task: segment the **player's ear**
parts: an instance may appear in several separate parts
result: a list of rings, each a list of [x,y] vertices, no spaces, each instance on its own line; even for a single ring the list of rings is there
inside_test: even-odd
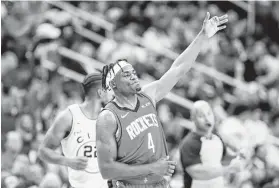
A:
[[[196,114],[196,110],[193,108],[192,110],[191,108],[190,117],[191,121],[194,121],[195,119]]]
[[[99,97],[102,98],[103,94],[104,91],[102,90],[104,89],[98,88],[97,92]]]
[[[107,90],[103,88],[98,88],[97,92],[99,97],[102,99],[104,99],[105,98],[107,94]]]
[[[113,80],[111,80],[110,83],[109,83],[111,88],[116,88],[116,82]]]

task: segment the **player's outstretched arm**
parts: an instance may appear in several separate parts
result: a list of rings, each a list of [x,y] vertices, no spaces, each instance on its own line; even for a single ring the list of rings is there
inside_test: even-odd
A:
[[[71,112],[67,109],[59,114],[52,125],[47,132],[45,137],[41,145],[40,145],[38,153],[40,158],[46,162],[70,167],[77,170],[81,170],[85,168],[87,165],[87,158],[80,157],[74,158],[68,158],[56,152],[55,150],[60,146],[61,142],[65,135],[71,131],[72,120],[72,116]]]
[[[228,21],[227,15],[219,17],[216,16],[210,19],[209,20],[210,15],[208,12],[203,23],[202,29],[194,40],[187,48],[183,53],[178,56],[169,70],[158,80],[147,85],[143,87],[143,92],[150,96],[155,103],[159,101],[166,96],[179,80],[185,73],[189,71],[193,63],[196,59],[201,49],[203,42],[207,39],[212,36],[218,31],[223,29],[227,26],[220,26]]]
[[[175,165],[175,161],[169,161],[165,159],[160,160],[154,163],[142,165],[137,165],[135,166],[122,163],[116,161],[117,153],[117,145],[116,141],[115,134],[117,130],[117,122],[113,113],[107,110],[103,110],[99,115],[97,122],[97,155],[100,171],[104,179],[108,179],[121,180],[149,175],[149,174],[168,175],[170,176],[174,171]]]

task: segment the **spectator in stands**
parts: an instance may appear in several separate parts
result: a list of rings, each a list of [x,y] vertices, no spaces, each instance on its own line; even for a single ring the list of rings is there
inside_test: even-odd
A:
[[[48,173],[48,175],[47,173],[41,182],[39,186],[39,188],[61,188],[62,184],[61,180],[57,174],[52,173]]]
[[[11,131],[7,133],[6,137],[6,141],[4,145],[4,150],[1,155],[2,162],[1,169],[2,173],[4,171],[9,172],[12,168],[14,162],[19,153],[22,151],[23,143],[20,133],[19,133],[15,131]]]
[[[31,115],[29,114],[24,114],[19,117],[16,127],[16,132],[17,130],[20,134],[22,138],[24,145],[21,153],[28,154],[31,148],[31,143],[32,143],[35,136],[36,131],[35,128],[33,120]]]
[[[267,54],[260,58],[256,65],[256,70],[257,70],[259,75],[261,75],[261,73],[264,73],[264,75],[258,77],[257,80],[259,83],[264,85],[265,86],[273,86],[278,87],[279,85],[279,60],[276,58],[268,54]]]

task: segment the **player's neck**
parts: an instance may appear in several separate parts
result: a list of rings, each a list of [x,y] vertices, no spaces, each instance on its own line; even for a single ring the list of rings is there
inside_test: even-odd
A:
[[[117,102],[119,106],[124,107],[130,108],[133,109],[136,107],[137,103],[137,95],[135,94],[133,95],[126,96],[122,95],[115,95],[115,101]]]
[[[94,99],[96,100],[86,100],[81,104],[79,105],[82,111],[87,118],[92,119],[97,119],[98,113],[100,112],[101,106],[101,105],[98,99]]]
[[[211,137],[212,134],[211,131],[206,131],[198,129],[197,128],[194,132],[199,135],[201,136],[210,137]]]

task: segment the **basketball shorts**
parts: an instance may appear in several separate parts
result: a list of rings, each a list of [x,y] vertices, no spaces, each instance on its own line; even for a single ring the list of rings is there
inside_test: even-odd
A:
[[[119,181],[117,181],[114,186],[114,188],[171,188],[168,182],[166,181],[168,180],[163,179],[162,181],[151,184],[137,184],[139,185],[126,183]]]

